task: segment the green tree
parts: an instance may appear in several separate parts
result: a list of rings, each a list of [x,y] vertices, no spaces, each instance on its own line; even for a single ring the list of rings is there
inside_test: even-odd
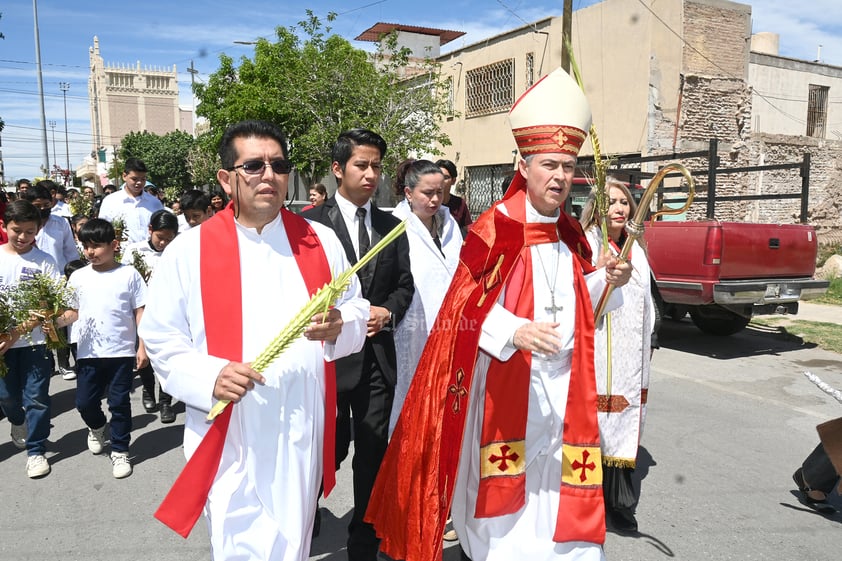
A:
[[[260,38],[255,47],[253,58],[241,57],[238,66],[227,54],[220,55],[220,68],[208,78],[207,84],[195,83],[194,90],[199,102],[196,113],[209,121],[210,131],[202,143],[206,149],[217,145],[226,126],[243,119],[261,119],[278,124],[290,139],[290,157],[306,184],[329,173],[331,148],[339,132],[356,127],[370,128],[383,136],[389,145],[385,167],[391,170],[411,153],[439,153],[437,146],[451,144],[439,128],[446,106],[437,66],[433,61],[410,61],[407,50],[397,50],[394,36],[381,42],[381,54],[374,56],[354,47],[346,40],[330,31],[312,11],[306,10],[307,18],[295,27],[277,27],[275,42]],[[420,76],[410,80],[404,79],[413,71]],[[328,14],[327,21],[333,21],[335,14]]]
[[[193,180],[193,184],[199,187],[207,185],[217,185],[216,173],[221,167],[220,160],[215,148],[210,146],[210,142],[206,141],[204,136],[201,136],[188,154],[187,161],[188,170]]]
[[[147,179],[160,188],[167,189],[167,193],[181,193],[185,190],[192,188],[193,182],[188,167],[188,156],[196,144],[196,140],[189,134],[183,131],[173,131],[162,136],[145,131],[128,133],[122,140],[118,156],[121,160],[119,164],[115,163],[115,171],[122,169],[123,162],[130,157],[140,158],[146,165],[148,170]]]

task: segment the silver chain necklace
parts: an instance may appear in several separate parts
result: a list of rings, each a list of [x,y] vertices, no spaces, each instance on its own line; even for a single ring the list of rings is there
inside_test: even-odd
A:
[[[552,284],[541,255],[540,246],[536,247],[536,252],[538,256],[544,278],[551,293],[551,305],[544,308],[547,313],[552,313],[554,322],[557,322],[557,312],[562,311],[563,307],[561,306],[557,306],[555,300],[555,289],[558,278],[558,273],[561,259],[560,252],[560,246],[561,240],[554,242],[557,244],[555,253],[556,257],[555,269]]]

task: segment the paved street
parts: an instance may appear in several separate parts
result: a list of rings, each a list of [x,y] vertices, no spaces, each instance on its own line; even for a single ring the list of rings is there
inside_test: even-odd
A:
[[[641,534],[637,538],[609,534],[605,548],[609,560],[835,560],[842,549],[842,515],[823,517],[798,503],[790,475],[817,442],[815,424],[842,415],[842,406],[820,391],[801,374],[807,369],[837,388],[842,388],[842,357],[784,338],[773,328],[753,328],[728,339],[704,336],[688,321],[667,323],[662,333],[662,346],[654,358],[649,410],[637,474],[642,490],[638,512]],[[8,441],[8,422],[0,422],[0,499],[4,512],[0,528],[0,560],[194,561],[208,559],[207,533],[201,520],[185,541],[151,517],[184,462],[180,447],[182,414],[175,425],[161,425],[156,416],[142,413],[139,389],[133,396],[135,419],[132,448],[136,472],[126,480],[114,480],[107,457],[90,455],[85,446],[86,431],[73,405],[74,384],[54,376],[52,388],[55,419],[48,453],[54,472],[43,480],[31,481],[24,474],[25,456]],[[349,468],[341,470],[337,491],[324,503],[322,537],[313,543],[313,559],[344,560],[344,528],[349,518],[350,498]],[[456,548],[445,551],[445,561],[459,561]],[[842,508],[842,499],[832,498]]]

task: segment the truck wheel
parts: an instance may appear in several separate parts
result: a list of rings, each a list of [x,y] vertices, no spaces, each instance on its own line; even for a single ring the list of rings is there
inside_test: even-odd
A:
[[[750,321],[750,318],[737,314],[718,305],[713,305],[699,306],[691,307],[690,312],[691,318],[694,324],[702,331],[708,334],[719,336],[728,336],[737,333],[746,327]]]

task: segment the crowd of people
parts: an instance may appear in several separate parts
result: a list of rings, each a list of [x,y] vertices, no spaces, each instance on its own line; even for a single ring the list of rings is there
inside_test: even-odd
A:
[[[395,559],[430,561],[440,558],[443,537],[458,538],[464,559],[601,560],[607,523],[619,531],[637,532],[631,479],[646,414],[650,361],[658,340],[645,245],[635,241],[628,262],[618,258],[636,204],[625,183],[609,178],[603,207],[592,196],[579,222],[564,212],[580,150],[591,124],[590,108],[579,86],[560,69],[545,76],[518,99],[508,116],[521,157],[503,198],[473,221],[465,201],[451,192],[458,170],[450,160],[406,160],[394,172],[395,209],[390,214],[371,203],[382,178],[387,142],[374,131],[353,128],[338,135],[330,155],[335,193],[316,183],[310,190],[310,206],[297,215],[284,208],[291,166],[287,140],[278,126],[257,120],[230,124],[219,144],[218,192],[189,191],[166,209],[141,160],[127,159],[122,185],[82,217],[60,214],[61,189],[44,182],[20,188],[24,199],[9,203],[3,214],[7,243],[0,247],[0,284],[9,285],[38,273],[58,279],[64,271],[75,294],[72,306],[56,318],[35,317],[0,337],[9,373],[0,380],[0,404],[10,423],[13,443],[27,452],[26,474],[35,479],[48,474],[49,380],[56,366],[44,343],[53,330],[68,329],[76,364],[58,355],[58,373],[77,379],[76,404],[94,455],[110,449],[114,478],[132,474],[130,392],[135,375],[141,378],[143,408],[173,423],[173,399],[185,403],[184,452],[188,463],[154,516],[184,536],[202,513],[207,518],[213,559],[304,560],[320,530],[319,500],[330,493],[353,441],[353,510],[348,528],[347,553],[350,561],[375,561],[380,550]],[[404,221],[407,229],[363,266],[331,306],[314,314],[280,361],[255,362],[321,286],[362,259]],[[826,486],[807,463],[795,476],[799,488],[820,503]],[[602,317],[594,317],[595,302],[612,288]],[[210,411],[222,411],[210,424]]]
[[[132,472],[129,450],[132,421],[130,394],[136,374],[142,379],[143,405],[147,412],[160,412],[161,423],[173,423],[176,419],[170,396],[162,390],[156,400],[154,372],[147,359],[143,341],[137,338],[137,329],[146,301],[146,285],[161,254],[177,234],[201,223],[213,214],[210,195],[200,190],[186,192],[178,202],[183,209],[178,215],[164,206],[158,189],[147,181],[147,170],[143,162],[132,157],[126,161],[122,187],[106,185],[100,197],[87,185],[79,194],[46,179],[35,183],[19,179],[14,196],[1,201],[3,244],[0,248],[0,284],[4,290],[40,277],[65,279],[71,295],[66,312],[55,316],[35,316],[0,336],[0,350],[10,370],[0,380],[0,413],[9,419],[13,444],[27,451],[26,474],[33,479],[45,476],[52,470],[45,454],[50,430],[50,378],[56,373],[66,380],[76,380],[76,407],[88,431],[87,445],[92,454],[101,454],[109,448],[114,478],[127,478]],[[48,348],[45,333],[70,344],[53,349]],[[105,397],[110,415],[109,423],[101,404]]]

